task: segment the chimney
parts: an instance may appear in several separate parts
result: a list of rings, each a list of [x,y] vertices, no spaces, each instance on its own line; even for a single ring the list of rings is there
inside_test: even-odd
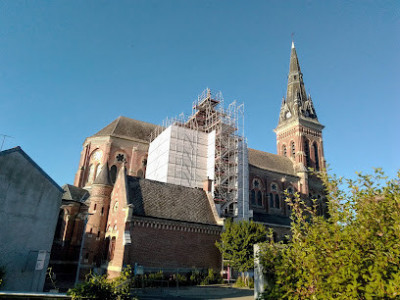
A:
[[[203,190],[207,192],[211,192],[212,190],[212,184],[213,180],[209,179],[209,177],[207,177],[207,179],[203,181]]]

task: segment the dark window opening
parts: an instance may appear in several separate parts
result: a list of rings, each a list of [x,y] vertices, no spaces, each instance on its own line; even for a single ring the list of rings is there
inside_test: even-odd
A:
[[[286,145],[283,145],[283,151],[282,149],[283,155],[284,156],[286,157],[287,155],[287,150]]]
[[[278,194],[276,194],[275,197],[275,206],[276,208],[280,208],[280,199]]]
[[[254,205],[256,204],[255,195],[255,191],[253,190],[251,190],[251,204]]]
[[[123,154],[118,154],[116,157],[117,161],[119,162],[123,162],[125,158]]]
[[[99,239],[100,235],[100,231],[98,231],[97,236]]]
[[[304,146],[305,150],[306,162],[306,166],[309,167],[310,165],[310,152],[309,145],[308,141],[305,141]]]
[[[102,207],[101,211],[101,215],[105,214],[104,213],[104,207]]]
[[[318,148],[318,147],[316,143],[313,144],[314,149],[315,159],[315,166],[317,171],[319,171],[320,167],[319,166]]]
[[[98,204],[94,204],[94,211],[96,211],[97,205]]]
[[[269,205],[272,209],[274,206],[274,200],[273,195],[271,192],[269,195],[269,201],[270,201]]]
[[[114,165],[113,165],[110,170],[111,179],[113,183],[115,183],[117,174],[117,167]]]
[[[258,191],[257,194],[257,204],[258,206],[262,206],[262,195],[261,191]]]
[[[292,157],[295,157],[295,144],[292,140],[291,145],[291,153]]]

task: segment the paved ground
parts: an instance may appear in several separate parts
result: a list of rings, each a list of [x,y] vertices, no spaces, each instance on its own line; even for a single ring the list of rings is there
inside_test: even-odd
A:
[[[227,299],[236,300],[254,300],[254,291],[249,289],[244,289],[234,288],[228,285],[215,285],[211,286],[179,287],[179,289],[175,288],[147,288],[143,290],[137,290],[137,297],[140,299],[154,300],[157,299],[178,299],[182,300],[191,299],[214,299],[229,300]]]

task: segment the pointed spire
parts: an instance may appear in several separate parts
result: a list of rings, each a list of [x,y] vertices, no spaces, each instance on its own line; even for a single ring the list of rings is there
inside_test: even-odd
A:
[[[109,170],[109,166],[107,161],[106,165],[103,165],[102,169],[95,179],[93,183],[94,184],[100,184],[112,186],[113,185],[112,182]]]
[[[312,102],[311,98],[308,98],[307,95],[303,80],[303,75],[300,66],[296,50],[293,40],[292,39],[291,48],[290,61],[288,78],[286,99],[282,102],[279,121],[278,126],[281,124],[291,120],[300,118],[305,119],[312,119],[318,122],[318,120]]]

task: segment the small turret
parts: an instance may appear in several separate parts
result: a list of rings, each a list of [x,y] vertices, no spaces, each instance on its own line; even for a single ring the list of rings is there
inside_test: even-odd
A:
[[[108,162],[104,165],[102,169],[95,179],[93,183],[93,185],[98,184],[113,186],[109,170]]]

